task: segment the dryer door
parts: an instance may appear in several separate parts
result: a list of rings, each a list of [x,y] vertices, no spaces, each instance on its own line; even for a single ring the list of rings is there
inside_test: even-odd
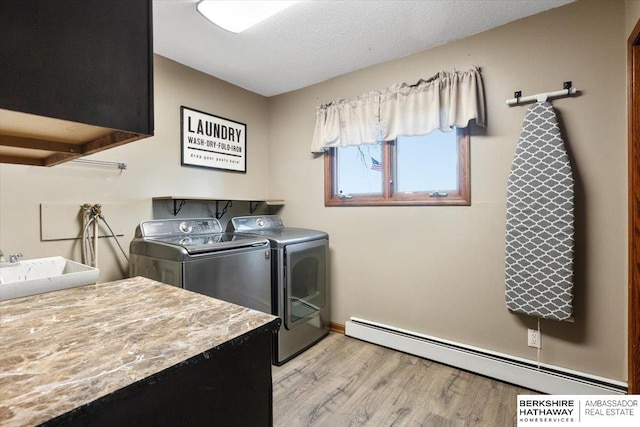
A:
[[[285,275],[286,279],[285,300],[285,328],[290,329],[318,316],[326,303],[328,290],[327,277],[328,239],[321,239],[302,243],[287,245],[285,249]]]

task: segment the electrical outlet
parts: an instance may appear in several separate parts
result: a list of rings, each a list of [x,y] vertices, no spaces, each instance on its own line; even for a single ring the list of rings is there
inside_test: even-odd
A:
[[[541,338],[538,330],[532,329],[528,329],[528,346],[530,347],[537,348],[541,348]]]

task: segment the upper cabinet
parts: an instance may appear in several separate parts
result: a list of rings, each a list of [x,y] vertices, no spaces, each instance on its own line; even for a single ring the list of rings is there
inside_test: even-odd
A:
[[[153,135],[153,77],[152,0],[107,1],[103,0],[69,0],[51,1],[29,0],[1,0],[0,5],[0,146],[0,162],[50,166]]]

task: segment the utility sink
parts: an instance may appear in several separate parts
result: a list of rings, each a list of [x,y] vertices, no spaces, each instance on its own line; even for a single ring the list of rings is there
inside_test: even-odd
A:
[[[59,290],[97,283],[99,269],[66,259],[63,256],[52,257],[24,260],[14,263],[0,263],[0,301]]]

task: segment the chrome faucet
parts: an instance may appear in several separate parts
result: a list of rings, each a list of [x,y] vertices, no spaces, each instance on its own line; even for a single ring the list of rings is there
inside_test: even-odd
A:
[[[12,263],[16,263],[20,260],[18,259],[24,256],[23,255],[22,253],[11,253],[9,258],[9,262]]]

